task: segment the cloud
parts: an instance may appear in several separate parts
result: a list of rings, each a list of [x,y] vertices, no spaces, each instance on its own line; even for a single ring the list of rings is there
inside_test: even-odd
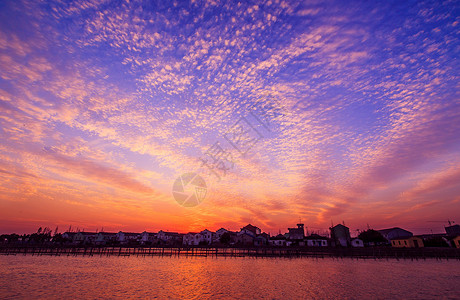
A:
[[[369,200],[376,216],[384,211],[379,202],[367,199],[382,191],[393,192],[403,178],[409,196],[416,198],[428,192],[447,193],[441,198],[449,202],[451,184],[457,177],[455,170],[436,173],[433,168],[422,174],[417,188],[410,184],[409,175],[440,157],[458,154],[459,106],[457,91],[455,15],[438,4],[423,2],[400,16],[405,7],[380,3],[369,6],[315,3],[303,4],[280,2],[235,5],[221,2],[163,4],[156,6],[137,1],[115,3],[92,1],[73,3],[54,1],[46,5],[21,1],[6,5],[0,27],[0,133],[2,140],[0,155],[7,163],[0,173],[9,180],[0,186],[13,199],[21,198],[16,187],[27,187],[29,197],[35,194],[48,205],[58,194],[71,197],[68,203],[71,208],[91,193],[87,205],[112,205],[138,213],[149,195],[154,195],[152,205],[165,208],[144,218],[173,219],[175,226],[180,227],[180,219],[174,219],[177,206],[167,194],[174,179],[184,172],[200,169],[199,158],[218,140],[227,151],[239,154],[223,137],[240,117],[250,117],[251,106],[260,100],[275,99],[283,109],[281,116],[271,119],[269,129],[251,119],[264,136],[245,157],[238,155],[236,167],[215,186],[222,190],[210,196],[196,211],[187,211],[187,227],[197,227],[204,223],[258,222],[273,230],[293,217],[304,217],[318,226],[328,226],[330,218],[355,217]],[[134,217],[122,213],[126,221],[135,224]],[[397,199],[387,199],[389,204],[401,205]],[[88,187],[89,191],[76,191],[74,187]],[[451,165],[452,158],[438,166]],[[16,20],[7,15],[15,11]]]
[[[56,161],[61,168],[73,170],[72,171],[108,184],[133,191],[137,193],[142,193],[154,195],[155,194],[155,190],[143,184],[136,180],[130,175],[120,171],[117,169],[97,163],[85,158],[69,157],[56,152],[51,148],[44,148],[45,157]]]

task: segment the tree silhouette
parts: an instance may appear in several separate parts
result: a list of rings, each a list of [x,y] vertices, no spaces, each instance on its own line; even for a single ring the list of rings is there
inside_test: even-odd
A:
[[[382,243],[386,243],[387,241],[380,232],[377,231],[372,229],[368,229],[368,230],[361,232],[358,237],[365,243],[373,243],[377,244]]]

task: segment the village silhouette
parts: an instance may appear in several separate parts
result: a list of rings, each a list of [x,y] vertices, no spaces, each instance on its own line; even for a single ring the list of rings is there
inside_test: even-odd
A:
[[[66,231],[60,234],[57,227],[54,231],[47,227],[38,229],[35,233],[22,235],[14,234],[6,234],[0,235],[0,245],[18,245],[81,246],[131,246],[190,247],[286,247],[327,248],[336,247],[345,248],[382,247],[405,248],[442,247],[460,248],[460,225],[448,221],[449,225],[445,227],[445,233],[415,235],[410,231],[397,227],[376,230],[369,228],[361,232],[355,237],[351,237],[349,228],[343,224],[338,224],[329,228],[329,234],[320,234],[308,231],[303,223],[298,223],[296,227],[290,228],[283,234],[271,235],[262,231],[259,227],[249,224],[243,227],[238,231],[233,231],[222,228],[214,232],[207,229],[197,232],[182,233],[165,231],[151,232],[145,231],[141,233],[118,231],[120,232],[89,232],[70,228]]]

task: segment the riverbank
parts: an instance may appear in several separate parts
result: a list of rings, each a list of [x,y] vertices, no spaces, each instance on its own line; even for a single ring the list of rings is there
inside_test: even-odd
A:
[[[301,247],[204,247],[105,247],[96,246],[76,247],[32,246],[4,246],[0,248],[0,255],[23,255],[88,256],[180,256],[212,256],[235,257],[312,257],[316,258],[333,257],[370,258],[380,259],[384,258],[405,259],[424,259],[428,258],[445,259],[455,259],[460,260],[460,249],[448,248],[400,248],[384,247],[362,248],[335,248],[329,247],[325,248]]]

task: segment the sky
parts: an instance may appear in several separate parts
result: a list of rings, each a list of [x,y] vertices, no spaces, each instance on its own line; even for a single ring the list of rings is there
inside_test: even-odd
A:
[[[68,229],[142,232],[164,230],[183,232],[224,227],[235,231],[249,223],[275,235],[302,221],[310,232],[325,233],[331,225],[344,222],[351,230],[399,226],[417,233],[443,232],[448,220],[460,222],[460,137],[459,56],[460,6],[458,1],[152,1],[30,1],[8,0],[0,1],[0,233],[34,233],[39,226],[58,227],[61,232]],[[183,194],[192,196],[200,186],[199,205],[185,205],[173,192],[194,176],[202,185],[188,184]]]

